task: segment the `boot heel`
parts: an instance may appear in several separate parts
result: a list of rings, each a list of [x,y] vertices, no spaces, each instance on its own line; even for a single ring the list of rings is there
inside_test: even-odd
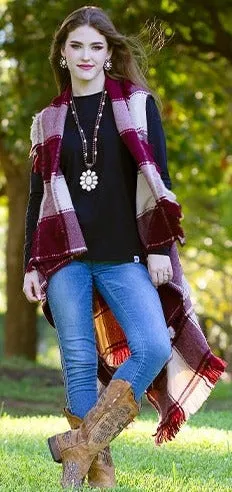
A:
[[[51,436],[53,437],[48,438],[48,445],[52,456],[54,461],[58,463],[61,463],[62,461],[61,457],[60,450],[57,443],[56,436]]]

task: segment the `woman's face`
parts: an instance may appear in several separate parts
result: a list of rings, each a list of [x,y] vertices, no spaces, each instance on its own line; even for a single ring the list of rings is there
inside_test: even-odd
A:
[[[65,43],[64,49],[61,50],[62,55],[66,58],[68,66],[72,79],[77,79],[81,81],[89,81],[95,79],[103,70],[104,61],[111,56],[111,52],[108,48],[107,42],[105,36],[101,35],[96,29],[87,25],[83,25],[70,32]]]

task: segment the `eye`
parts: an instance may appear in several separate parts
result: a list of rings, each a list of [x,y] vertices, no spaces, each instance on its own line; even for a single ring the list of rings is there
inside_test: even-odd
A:
[[[99,51],[97,50],[102,50],[103,48],[103,46],[98,46],[100,45],[96,46],[93,46],[93,49]]]
[[[74,49],[79,49],[80,47],[80,45],[74,44],[73,44],[70,46]]]

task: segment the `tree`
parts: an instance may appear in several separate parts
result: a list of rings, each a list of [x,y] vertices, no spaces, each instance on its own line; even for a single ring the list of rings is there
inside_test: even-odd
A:
[[[146,0],[129,1],[111,0],[101,2],[101,6],[107,9],[120,31],[137,34],[147,19],[159,18],[163,20],[168,42],[159,55],[148,42],[149,56],[149,70],[147,74],[151,87],[158,91],[163,101],[164,124],[168,140],[168,151],[170,167],[176,193],[184,205],[185,225],[188,240],[187,253],[192,248],[210,255],[212,264],[222,269],[231,264],[231,242],[232,238],[229,200],[231,196],[232,177],[229,164],[232,153],[230,138],[231,123],[230,118],[231,57],[232,35],[228,20],[231,8],[229,0],[206,2],[199,7],[199,0],[189,0],[187,9],[183,0],[158,0],[154,5]],[[0,53],[1,87],[0,114],[2,122],[0,133],[0,180],[7,193],[9,210],[9,223],[7,249],[7,303],[5,355],[23,355],[29,358],[36,358],[36,306],[28,303],[22,292],[23,273],[22,268],[22,254],[24,238],[24,221],[28,192],[29,175],[31,163],[28,158],[29,146],[29,131],[33,115],[49,103],[57,92],[48,61],[49,46],[58,21],[62,21],[69,12],[81,6],[83,2],[69,1],[47,1],[45,10],[43,0],[13,0],[6,4],[0,23],[1,49]]]
[[[136,2],[128,0],[124,11],[123,24],[127,28],[129,32],[137,31],[138,21],[140,26],[145,23],[148,19],[156,18],[160,19],[167,24],[167,35],[171,36],[175,33],[174,41],[176,46],[178,45],[184,47],[187,54],[196,58],[204,54],[211,57],[209,59],[223,57],[232,62],[232,26],[230,21],[232,14],[232,5],[230,0],[224,0],[220,1],[216,0],[187,0],[158,0],[153,4],[147,0],[141,0]],[[115,18],[120,18],[120,14],[126,5],[123,0],[115,0],[112,4]]]

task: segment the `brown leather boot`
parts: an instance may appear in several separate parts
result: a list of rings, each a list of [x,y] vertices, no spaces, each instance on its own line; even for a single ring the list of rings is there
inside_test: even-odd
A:
[[[89,469],[88,474],[88,482],[91,487],[110,488],[116,486],[115,472],[115,468],[113,464],[109,446],[107,446],[104,450],[100,451],[94,459]],[[83,421],[84,420],[74,415],[66,408],[64,408],[64,413],[70,425],[71,429],[78,429]]]
[[[48,439],[48,442],[52,456],[55,461],[62,459],[63,469],[63,476],[61,482],[63,488],[71,486],[80,487],[82,479],[87,473],[96,455],[106,447],[122,430],[126,426],[132,421],[139,411],[139,407],[134,398],[133,391],[129,382],[122,380],[113,379],[109,384],[98,400],[95,406],[88,412],[79,428],[56,435]]]

